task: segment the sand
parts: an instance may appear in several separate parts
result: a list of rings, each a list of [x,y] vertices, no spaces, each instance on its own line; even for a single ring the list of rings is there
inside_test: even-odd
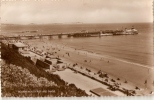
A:
[[[53,53],[55,54],[54,55],[64,59],[68,61],[73,63],[77,63],[79,67],[80,66],[85,67],[93,71],[94,72],[98,72],[96,71],[101,70],[106,73],[112,76],[112,77],[119,78],[122,80],[127,80],[128,82],[128,84],[133,84],[134,88],[137,86],[141,88],[145,89],[146,92],[150,92],[152,89],[154,92],[154,85],[153,81],[154,81],[153,75],[154,69],[153,71],[153,67],[149,66],[145,66],[138,64],[133,63],[117,59],[114,58],[101,55],[86,51],[78,50],[77,50],[74,48],[67,47],[64,45],[55,43],[51,41],[39,40],[34,40],[32,41],[28,41],[30,45],[37,47],[40,49]],[[147,80],[147,85],[143,84],[145,83],[145,80]],[[53,52],[58,52],[56,53]],[[69,52],[69,56],[68,54]],[[147,88],[149,89],[146,89]]]

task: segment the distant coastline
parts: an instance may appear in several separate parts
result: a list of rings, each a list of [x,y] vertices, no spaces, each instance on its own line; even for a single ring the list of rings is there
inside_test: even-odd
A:
[[[1,23],[1,25],[71,25],[69,24],[76,25],[81,25],[94,24],[146,24],[150,23],[153,24],[153,22],[132,22],[126,23],[128,22],[120,23],[87,23],[77,22],[73,22],[71,23],[32,23],[26,24],[12,23]]]

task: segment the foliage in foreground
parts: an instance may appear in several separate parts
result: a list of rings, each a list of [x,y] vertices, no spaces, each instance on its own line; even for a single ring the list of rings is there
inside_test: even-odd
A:
[[[48,73],[41,69],[39,69],[25,58],[16,52],[11,49],[9,49],[6,45],[2,44],[1,43],[2,50],[1,48],[2,54],[2,59],[6,62],[2,64],[1,75],[2,97],[33,97],[56,96],[66,96],[64,97],[73,96],[88,96],[84,91],[78,88],[73,84],[68,84],[57,75],[51,74]]]

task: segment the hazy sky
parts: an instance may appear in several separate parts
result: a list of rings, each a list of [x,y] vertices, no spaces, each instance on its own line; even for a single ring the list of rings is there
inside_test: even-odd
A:
[[[23,24],[36,23],[40,24],[53,23],[72,23],[76,22],[91,23],[115,23],[136,22],[152,22],[153,20],[152,11],[153,13],[152,6],[152,0],[56,0],[58,1],[52,0],[36,1],[32,0],[28,1],[24,1],[18,0],[20,1],[8,1],[10,2],[3,1],[1,5],[1,19],[2,23],[12,23]]]

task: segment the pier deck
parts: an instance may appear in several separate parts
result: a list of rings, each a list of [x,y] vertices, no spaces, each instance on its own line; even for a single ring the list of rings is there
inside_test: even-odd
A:
[[[15,35],[11,36],[3,36],[3,34],[0,38],[2,40],[7,39],[9,40],[16,39],[20,40],[25,39],[41,39],[45,37],[50,39],[55,36],[59,37],[57,38],[62,38],[62,36],[73,37],[95,37],[93,36],[98,37],[105,36],[120,35],[130,35],[139,34],[135,32],[128,33],[122,30],[107,30],[105,31],[101,31],[87,32],[83,32],[69,33],[63,33],[49,34],[44,34],[30,35],[23,35],[13,36]]]

